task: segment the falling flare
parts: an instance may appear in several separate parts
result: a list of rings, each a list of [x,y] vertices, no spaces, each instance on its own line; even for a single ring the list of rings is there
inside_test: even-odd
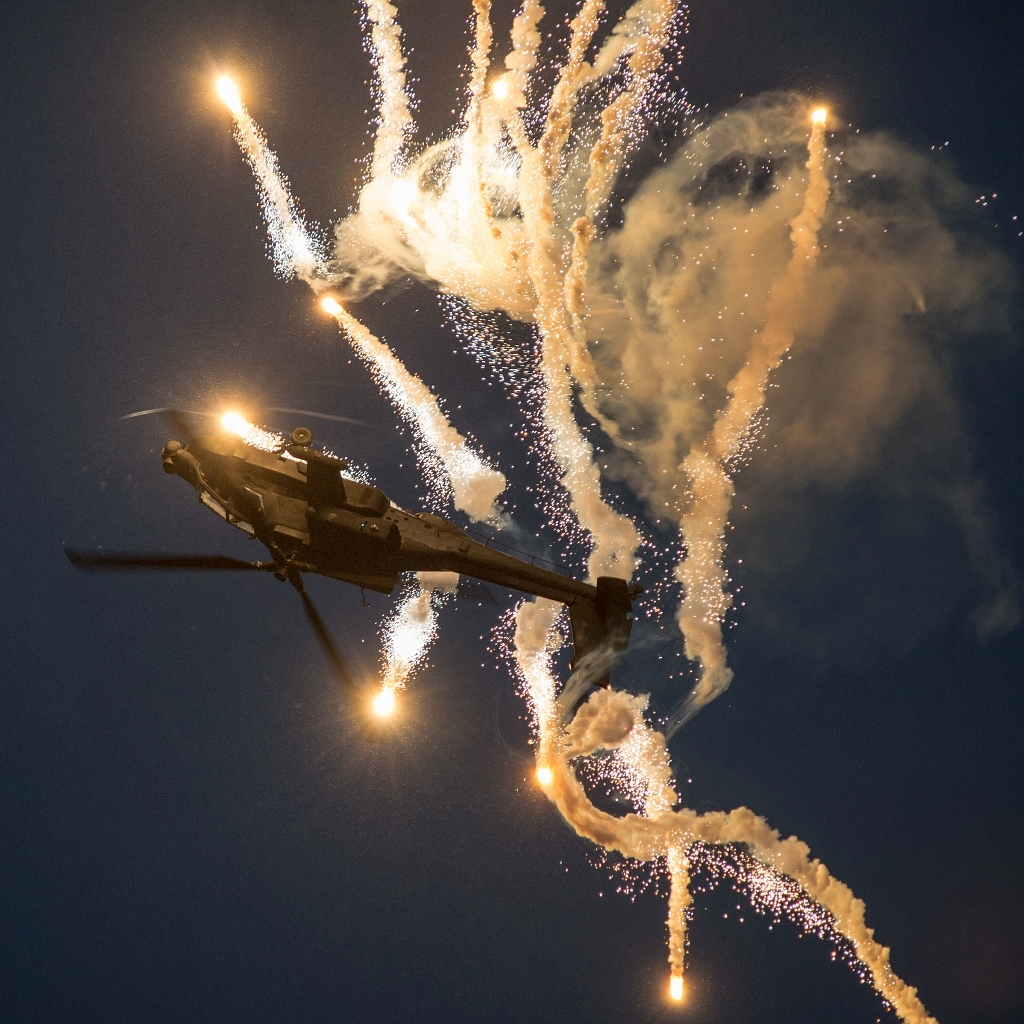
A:
[[[826,123],[827,115],[827,110],[823,107],[819,107],[812,112],[811,119],[814,125],[823,125]]]
[[[682,1001],[684,994],[684,987],[683,976],[674,974],[670,978],[669,990],[670,998],[675,1001]]]
[[[238,412],[227,412],[222,416],[221,421],[223,428],[229,432],[242,436],[250,430],[252,425],[247,422]]]
[[[536,768],[536,776],[538,781],[542,787],[546,787],[551,784],[553,777],[553,773],[549,767],[543,765]]]

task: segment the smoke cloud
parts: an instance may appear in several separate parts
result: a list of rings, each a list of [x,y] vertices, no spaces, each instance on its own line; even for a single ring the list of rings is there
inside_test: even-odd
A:
[[[701,454],[721,431],[733,386],[747,359],[751,336],[765,337],[779,321],[779,289],[789,266],[800,265],[803,283],[782,311],[792,345],[774,376],[767,409],[755,415],[749,440],[723,461],[730,476],[752,460],[792,489],[817,481],[835,486],[875,471],[880,454],[897,444],[902,480],[932,491],[959,522],[974,564],[993,594],[975,617],[983,636],[1013,627],[1018,617],[1015,579],[999,550],[980,486],[970,468],[969,446],[947,371],[950,348],[970,335],[1006,333],[1014,277],[1006,260],[969,230],[970,196],[950,170],[888,136],[843,132],[828,149],[828,211],[821,221],[818,258],[795,264],[790,228],[808,200],[805,152],[808,102],[795,94],[773,94],[745,103],[694,132],[671,161],[651,174],[625,206],[623,225],[593,243],[588,289],[590,311],[586,324],[601,391],[601,412],[616,425],[622,453],[611,461],[611,472],[628,481],[659,525],[699,518],[713,523],[704,543],[719,540],[731,497],[730,485]],[[709,488],[717,491],[719,506],[708,519],[696,515]],[[682,720],[702,702],[699,693],[681,715]],[[714,482],[695,486],[695,475],[704,472]],[[773,443],[758,452],[756,442],[767,435]],[[686,585],[687,596],[710,574]]]
[[[311,241],[272,153],[235,93],[229,98],[239,142],[257,176],[276,258],[284,271],[345,297],[362,297],[401,275],[411,275],[450,296],[452,317],[496,310],[535,327],[539,434],[534,445],[547,489],[562,486],[575,521],[592,538],[589,573],[631,577],[641,535],[631,517],[605,500],[593,445],[579,424],[577,398],[616,445],[601,461],[639,497],[653,526],[679,529],[685,552],[673,579],[683,587],[678,617],[688,656],[701,664],[699,683],[665,730],[675,729],[730,684],[721,624],[732,599],[724,548],[736,473],[755,459],[790,487],[817,481],[837,485],[870,472],[899,437],[905,465],[926,463],[934,496],[956,516],[974,564],[995,595],[975,616],[980,635],[994,635],[1017,622],[1016,582],[999,551],[943,357],[959,337],[1004,331],[1013,277],[1006,262],[964,226],[969,199],[951,171],[885,135],[826,132],[803,96],[765,95],[693,127],[668,163],[651,173],[624,205],[619,226],[601,231],[612,188],[657,87],[679,9],[674,0],[639,0],[600,41],[604,3],[584,0],[569,27],[568,54],[544,103],[532,95],[544,8],[528,0],[516,16],[503,73],[494,76],[489,1],[475,0],[470,85],[462,124],[449,139],[413,156],[406,151],[413,128],[396,8],[385,0],[365,0],[380,105],[372,165],[355,213],[337,225],[330,260]],[[879,991],[905,1021],[932,1022],[913,989],[895,976],[864,918],[864,905],[793,837],[785,840],[748,809],[700,815],[677,805],[665,735],[646,723],[648,698],[608,690],[592,695],[567,725],[564,716],[587,691],[596,662],[584,663],[559,694],[551,659],[564,641],[559,604],[537,599],[516,608],[509,644],[533,720],[540,785],[575,831],[610,851],[664,865],[671,882],[668,918],[671,995],[681,998],[690,858],[696,844],[743,843],[760,863],[792,880],[827,911]],[[493,518],[504,481],[447,421],[434,394],[338,303],[324,302],[450,482],[456,505],[476,518]],[[425,655],[437,627],[436,607],[451,582],[421,579],[385,626],[385,690],[391,696]],[[586,759],[627,791],[636,812],[617,818],[595,807],[576,773]]]

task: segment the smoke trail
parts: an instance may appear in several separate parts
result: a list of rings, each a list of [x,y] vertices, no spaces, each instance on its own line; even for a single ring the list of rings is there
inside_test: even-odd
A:
[[[676,577],[684,586],[685,596],[677,614],[687,656],[701,665],[701,677],[684,704],[667,725],[666,736],[671,737],[688,720],[729,686],[733,674],[727,665],[721,625],[733,598],[726,590],[727,576],[724,566],[725,532],[734,491],[728,470],[750,438],[755,417],[763,406],[769,373],[778,367],[792,343],[802,310],[807,280],[820,252],[817,237],[831,185],[825,172],[825,110],[814,111],[806,167],[809,175],[802,208],[791,224],[792,255],[783,276],[772,286],[764,327],[754,335],[746,362],[728,384],[728,399],[704,445],[694,447],[678,468],[689,478],[692,504],[680,522],[687,553],[676,569]]]
[[[688,850],[694,843],[744,845],[763,865],[795,881],[806,894],[831,914],[835,932],[850,941],[858,961],[868,970],[873,986],[908,1024],[935,1024],[912,988],[895,975],[889,964],[889,950],[876,942],[864,919],[864,904],[819,861],[811,858],[809,848],[793,836],[784,840],[765,821],[747,809],[701,814],[689,809],[672,810],[677,802],[664,735],[648,727],[642,716],[648,699],[610,690],[596,690],[563,732],[554,697],[557,686],[551,671],[551,654],[558,641],[552,637],[555,612],[551,602],[525,602],[516,610],[515,659],[531,710],[536,733],[537,779],[547,795],[576,833],[604,848],[641,861],[666,860],[671,884],[668,914],[670,994],[681,999],[687,908],[690,904]],[[642,794],[640,813],[616,817],[594,807],[573,771],[572,762],[601,750],[622,754]]]
[[[509,98],[511,109],[518,109],[524,106],[529,85],[529,78],[536,64],[538,48],[540,44],[540,34],[537,26],[544,13],[544,7],[536,0],[525,0],[514,20],[511,35],[511,49],[505,60],[505,65],[508,71],[507,77],[510,93]]]
[[[410,676],[422,663],[437,634],[437,613],[439,603],[455,592],[458,585],[458,574],[443,572],[422,572],[417,574],[416,585],[408,590],[399,605],[381,627],[383,667],[381,694],[377,698],[381,711],[392,706],[395,691],[404,689]]]
[[[685,850],[678,846],[670,846],[666,854],[667,866],[670,882],[669,906],[667,923],[669,936],[670,997],[678,1001],[683,998],[683,984],[686,932],[686,910],[692,903],[692,896],[689,889],[689,861]]]
[[[552,195],[559,173],[563,149],[570,134],[579,91],[594,75],[584,57],[596,31],[604,4],[595,0],[585,0],[572,22],[568,55],[550,99],[544,130],[536,147],[531,146],[518,116],[510,119],[509,130],[521,160],[517,187],[525,237],[528,243],[527,266],[537,300],[533,312],[542,340],[540,370],[544,384],[542,417],[551,451],[580,526],[591,534],[593,546],[588,562],[590,576],[609,575],[632,577],[635,552],[640,539],[632,520],[610,508],[602,499],[600,473],[594,462],[593,448],[583,436],[572,409],[572,372],[592,383],[581,354],[586,349],[569,317],[579,312],[580,287],[572,284],[574,277],[571,265],[565,272],[565,256],[556,238]],[[583,221],[577,221],[573,233],[577,248],[588,233]]]
[[[859,961],[868,969],[875,988],[907,1024],[935,1024],[912,988],[894,974],[889,964],[889,949],[880,945],[864,921],[864,904],[818,860],[811,859],[809,848],[793,836],[784,840],[764,820],[745,808],[701,814],[688,809],[665,810],[646,816],[633,813],[617,818],[594,807],[569,764],[578,751],[592,749],[596,741],[608,747],[622,734],[622,703],[596,693],[591,699],[596,705],[592,713],[571,724],[563,737],[557,728],[540,732],[537,761],[545,770],[541,781],[548,796],[579,835],[623,856],[647,861],[667,856],[674,888],[669,907],[671,977],[681,979],[687,897],[683,894],[688,874],[685,864],[685,849],[696,842],[719,844],[735,843],[745,845],[759,862],[797,882],[803,890],[832,915],[836,932],[849,940]],[[664,737],[647,727],[639,715],[631,727],[649,732],[652,746],[664,748]],[[651,765],[652,776],[657,774],[657,758]]]
[[[358,320],[333,299],[325,297],[322,307],[333,316],[347,336],[353,349],[368,368],[379,386],[388,396],[396,410],[416,433],[430,455],[423,460],[428,480],[439,496],[450,486],[455,506],[477,521],[499,522],[502,515],[495,502],[506,486],[505,475],[491,467],[470,447],[466,440],[449,422],[441,410],[437,399],[426,385],[406,368],[396,356]]]
[[[230,79],[222,77],[217,84],[219,94],[234,118],[236,140],[255,176],[262,212],[267,225],[274,266],[285,277],[297,276],[308,282],[315,280],[322,270],[323,254],[313,241],[303,217],[288,187],[288,182],[281,171],[276,154],[271,150],[264,135],[250,115],[241,100],[236,87]]]
[[[403,689],[410,674],[418,667],[436,636],[437,628],[437,616],[431,600],[433,591],[419,587],[410,592],[382,628],[382,652],[385,662],[381,689],[393,692],[397,689]]]
[[[601,68],[610,69],[631,45],[632,49],[628,63],[629,81],[625,89],[601,111],[601,132],[588,157],[589,173],[585,188],[585,213],[572,223],[573,249],[565,283],[566,303],[577,329],[577,337],[581,334],[589,246],[597,235],[594,225],[603,212],[626,150],[626,136],[630,129],[641,134],[635,119],[663,62],[663,54],[669,43],[672,21],[676,12],[674,4],[642,0],[628,11],[598,55],[593,71],[595,77],[602,74]],[[577,379],[592,386],[584,389],[589,399],[588,408],[597,408],[592,396],[593,373],[586,345],[580,344],[576,353]]]
[[[514,656],[531,716],[535,737],[540,738],[557,728],[558,717],[556,703],[557,684],[553,676],[551,663],[554,652],[561,646],[563,639],[557,627],[557,621],[562,612],[562,605],[542,597],[522,602],[515,611]]]
[[[469,104],[466,114],[467,134],[476,150],[474,163],[479,174],[482,157],[483,128],[482,113],[488,73],[490,66],[490,52],[493,41],[493,31],[490,19],[490,0],[473,0],[475,20],[474,43],[471,53],[471,61],[472,69],[469,90]],[[478,178],[478,185],[482,189],[483,185],[482,178]]]
[[[572,22],[568,53],[549,100],[541,138],[532,146],[519,113],[536,60],[542,5],[528,1],[515,18],[502,99],[485,93],[492,37],[487,0],[476,0],[469,100],[461,136],[424,152],[401,178],[389,183],[370,181],[361,196],[359,213],[338,226],[331,279],[351,295],[383,282],[388,264],[436,283],[444,290],[466,297],[476,309],[503,308],[519,319],[535,321],[541,337],[540,375],[544,383],[543,417],[550,452],[579,524],[592,535],[591,574],[632,575],[639,537],[632,522],[605,504],[592,447],[581,434],[573,412],[573,379],[582,383],[588,396],[595,384],[585,342],[580,334],[587,245],[592,235],[586,218],[596,216],[623,155],[627,126],[633,122],[662,59],[676,5],[672,0],[639,0],[601,48],[593,67],[585,59],[605,6],[601,0],[585,0]],[[628,84],[607,110],[591,165],[590,184],[581,219],[572,232],[575,262],[560,242],[552,200],[582,89],[611,72],[628,55]],[[502,125],[515,146],[512,154],[503,144]],[[519,215],[506,212],[518,204]]]
[[[407,138],[415,130],[415,123],[409,108],[409,99],[406,89],[406,59],[401,46],[401,30],[397,22],[397,8],[386,0],[364,0],[366,16],[371,25],[370,39],[376,76],[378,97],[378,127],[375,139],[370,174],[370,181],[391,177],[396,171],[400,155]]]

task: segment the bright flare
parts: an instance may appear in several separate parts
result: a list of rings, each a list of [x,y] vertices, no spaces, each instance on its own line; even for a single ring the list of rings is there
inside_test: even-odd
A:
[[[261,428],[249,422],[239,412],[229,411],[221,416],[221,425],[224,430],[241,438],[246,445],[265,451],[278,451],[284,442],[284,438],[280,435]]]
[[[496,79],[492,86],[492,96],[498,100],[503,100],[509,97],[510,91],[509,83],[504,77]]]
[[[541,766],[537,768],[536,775],[538,782],[543,786],[548,786],[552,781],[553,777],[551,769],[546,766]]]
[[[242,112],[242,104],[239,92],[237,86],[231,78],[227,76],[221,76],[216,83],[216,88],[218,95],[228,108],[233,115],[237,117]]]
[[[826,123],[827,111],[825,107],[819,107],[814,110],[811,115],[812,123],[818,125],[822,125]]]
[[[327,296],[321,300],[321,307],[328,313],[334,316],[338,315],[343,311],[341,306],[334,298]]]
[[[394,689],[387,687],[382,689],[378,695],[373,699],[372,706],[374,713],[379,717],[387,717],[391,715],[395,707]]]
[[[671,998],[675,1001],[681,1001],[684,994],[683,978],[679,975],[671,975],[670,982],[669,993]]]
[[[252,429],[252,425],[245,420],[238,412],[226,412],[221,419],[221,424],[225,430],[243,437]]]

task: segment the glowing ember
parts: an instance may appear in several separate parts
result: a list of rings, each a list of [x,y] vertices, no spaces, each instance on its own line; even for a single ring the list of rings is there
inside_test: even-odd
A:
[[[669,990],[670,998],[675,1001],[682,1001],[684,994],[684,984],[682,975],[672,975],[670,978]]]

